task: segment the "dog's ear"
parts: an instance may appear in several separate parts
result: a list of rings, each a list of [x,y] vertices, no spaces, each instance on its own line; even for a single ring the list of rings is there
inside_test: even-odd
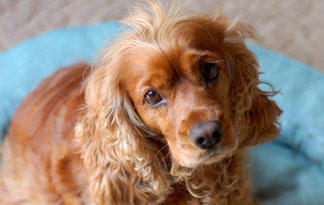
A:
[[[242,141],[242,145],[254,145],[260,143],[264,143],[273,140],[279,133],[279,125],[278,118],[282,111],[273,100],[268,98],[274,94],[267,92],[263,91],[256,87],[254,95],[252,100],[250,109],[246,111],[242,114],[241,120],[245,121],[246,135],[244,141]]]
[[[121,85],[120,78],[123,65],[123,59],[117,51],[111,51],[103,59],[104,62],[96,68],[90,75],[85,88],[85,96],[86,104],[84,109],[80,115],[80,120],[76,127],[76,141],[80,148],[83,161],[89,175],[90,194],[93,200],[98,204],[147,204],[151,202],[157,203],[164,199],[168,193],[170,186],[170,182],[163,170],[162,164],[157,155],[158,151],[146,138],[143,129],[144,126],[135,111],[130,100]],[[113,50],[118,48],[112,47]]]
[[[224,50],[225,56],[228,66],[231,70],[231,79],[230,102],[231,113],[236,133],[240,136],[241,146],[250,145],[266,142],[272,140],[275,136],[279,134],[279,125],[278,118],[281,114],[281,110],[274,101],[269,98],[277,93],[273,91],[269,92],[263,91],[257,87],[260,83],[258,69],[259,66],[253,53],[246,47],[244,40],[249,37],[253,37],[253,30],[248,26],[242,23],[238,23],[226,31],[224,39]]]

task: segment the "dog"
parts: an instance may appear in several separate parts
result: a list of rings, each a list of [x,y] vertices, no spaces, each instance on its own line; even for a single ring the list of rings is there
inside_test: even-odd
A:
[[[212,15],[186,13],[175,3],[165,5],[159,1],[152,1],[135,9],[126,20],[127,29],[104,50],[98,61],[91,66],[81,63],[59,70],[45,80],[23,100],[13,117],[9,132],[2,145],[1,187],[0,198],[1,204],[71,204],[75,205],[88,204],[106,205],[153,204],[185,204],[250,205],[256,203],[244,163],[246,150],[250,146],[270,141],[280,132],[278,118],[282,111],[271,98],[277,92],[265,92],[258,88],[260,84],[257,59],[245,44],[245,39],[254,37],[253,29],[247,24],[236,22],[220,14]]]

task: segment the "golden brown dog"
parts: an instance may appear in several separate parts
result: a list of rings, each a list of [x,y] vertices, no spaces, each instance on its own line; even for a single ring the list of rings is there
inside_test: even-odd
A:
[[[13,117],[10,131],[2,147],[2,158],[0,204],[71,204],[75,205],[88,204],[106,205],[151,204],[213,204],[222,205],[255,204],[244,166],[244,152],[248,146],[272,140],[278,133],[278,117],[281,111],[269,97],[273,94],[259,90],[258,65],[252,52],[246,47],[244,40],[249,37],[253,37],[252,28],[242,23],[234,23],[229,19],[219,15],[214,16],[208,15],[184,14],[176,5],[164,6],[159,2],[151,2],[149,8],[136,9],[126,21],[129,29],[110,45],[92,69],[87,64],[78,64],[58,71],[46,79],[32,92],[24,100]]]

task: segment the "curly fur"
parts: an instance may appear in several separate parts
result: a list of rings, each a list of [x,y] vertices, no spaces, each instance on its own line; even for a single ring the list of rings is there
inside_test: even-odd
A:
[[[3,164],[1,178],[0,202],[7,204],[84,204],[220,204],[226,205],[255,203],[244,166],[244,154],[246,147],[272,140],[279,132],[278,116],[282,113],[273,100],[268,99],[276,92],[265,92],[259,89],[258,64],[253,54],[244,43],[245,39],[253,37],[253,28],[243,23],[235,22],[218,14],[214,15],[191,14],[185,13],[177,3],[164,5],[159,1],[152,1],[148,4],[136,7],[124,22],[129,28],[107,48],[102,51],[98,61],[90,68],[84,64],[79,64],[72,67],[63,69],[47,79],[24,100],[13,119],[10,132],[3,146]],[[192,153],[202,152],[186,140],[186,133],[194,123],[216,117],[222,122],[228,139],[224,140],[224,151],[213,162],[205,163],[192,155],[192,164],[188,164],[181,154],[191,149]],[[192,63],[206,56],[210,58],[220,58],[222,69],[223,79],[211,94],[219,97],[211,98],[204,94],[200,94],[201,89],[185,80],[171,78],[173,69],[182,68],[190,69]],[[177,116],[169,113],[167,117],[153,109],[144,106],[138,93],[144,75],[139,68],[147,64],[155,80],[174,85],[173,89],[180,94],[170,96],[169,101],[177,112]],[[177,107],[179,96],[186,99],[190,95],[196,104],[182,103],[185,108]],[[179,139],[183,139],[183,150],[174,148]],[[152,116],[157,116],[157,120],[153,120]]]

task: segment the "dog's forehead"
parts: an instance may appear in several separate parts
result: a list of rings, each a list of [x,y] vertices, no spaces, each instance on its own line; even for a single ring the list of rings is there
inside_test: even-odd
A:
[[[195,48],[190,48],[188,45],[184,46],[180,46],[176,44],[168,46],[167,49],[163,49],[155,44],[152,44],[150,47],[135,49],[132,53],[130,71],[127,75],[131,78],[136,79],[137,83],[140,83],[141,87],[148,86],[156,88],[167,87],[174,87],[175,83],[179,82],[179,79],[186,79],[195,84],[199,84],[201,76],[199,66],[200,60],[207,57],[211,58],[215,61],[221,58],[217,53],[207,50],[202,50]]]
[[[173,50],[165,51],[160,49],[156,49],[147,51],[147,53],[143,55],[141,59],[138,58],[137,63],[137,69],[141,70],[142,76],[145,80],[146,84],[150,84],[155,87],[159,87],[172,86],[180,78],[186,78],[189,76],[195,76],[193,66],[198,59],[199,55],[197,51],[176,48]]]
[[[127,66],[125,66],[123,74],[124,75],[123,79],[124,83],[133,85],[136,84],[136,87],[148,87],[146,86],[157,88],[169,86],[173,80],[171,79],[174,78],[176,73],[169,61],[167,56],[163,55],[159,50],[154,47],[150,45],[145,47],[138,47],[129,52],[127,56]]]
[[[183,23],[183,25],[178,27],[176,31],[167,34],[165,33],[160,33],[163,37],[159,39],[144,40],[140,45],[131,52],[131,62],[136,72],[134,73],[140,73],[139,77],[145,80],[148,85],[154,83],[156,87],[166,86],[170,86],[180,78],[192,78],[191,81],[198,81],[199,73],[198,66],[193,66],[198,62],[199,58],[208,52],[217,53],[221,47],[222,35],[211,29],[212,26],[204,22],[200,22],[191,22]]]

